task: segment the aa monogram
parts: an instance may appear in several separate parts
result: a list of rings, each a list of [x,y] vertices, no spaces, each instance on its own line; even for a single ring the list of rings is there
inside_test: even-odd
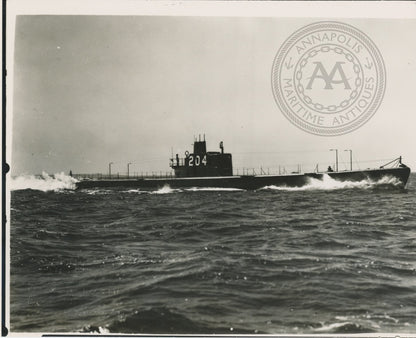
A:
[[[284,115],[295,125],[303,130],[316,135],[333,136],[348,133],[360,127],[372,117],[380,105],[385,92],[386,78],[384,62],[378,49],[368,36],[352,26],[337,22],[318,22],[302,28],[294,33],[283,43],[274,60],[272,72],[272,88],[276,103]]]

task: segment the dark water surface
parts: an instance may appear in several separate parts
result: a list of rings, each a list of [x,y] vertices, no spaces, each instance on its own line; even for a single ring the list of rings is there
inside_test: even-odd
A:
[[[413,173],[405,190],[363,183],[354,187],[313,186],[302,189],[268,189],[256,191],[188,190],[173,190],[166,188],[153,192],[126,189],[41,191],[28,189],[11,191],[11,310],[10,315],[11,331],[67,331],[138,333],[295,333],[416,332],[416,177]]]

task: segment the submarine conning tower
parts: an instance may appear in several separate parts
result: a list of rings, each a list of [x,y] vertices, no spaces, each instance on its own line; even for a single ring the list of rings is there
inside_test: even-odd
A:
[[[193,153],[185,152],[185,157],[180,158],[179,154],[176,154],[175,158],[171,158],[170,162],[170,166],[174,171],[176,177],[208,177],[229,176],[233,176],[232,163],[232,157],[230,153],[224,153],[224,148],[222,140],[219,146],[221,151],[207,152],[205,134],[202,141],[200,134],[198,140],[194,138]]]

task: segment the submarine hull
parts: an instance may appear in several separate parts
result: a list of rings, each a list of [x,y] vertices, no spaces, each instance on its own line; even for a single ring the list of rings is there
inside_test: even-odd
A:
[[[319,173],[292,174],[290,175],[256,175],[207,177],[163,178],[114,179],[79,180],[76,184],[78,189],[95,188],[125,187],[130,188],[156,189],[161,188],[167,185],[172,188],[186,188],[197,187],[204,188],[208,187],[219,188],[233,188],[249,190],[255,190],[267,186],[290,187],[300,187],[310,184],[311,178],[323,181],[324,175],[329,175],[332,179],[343,182],[347,181],[356,182],[364,180],[378,181],[384,177],[395,178],[393,185],[404,188],[408,180],[410,173],[410,168],[407,167],[387,168],[365,170]]]

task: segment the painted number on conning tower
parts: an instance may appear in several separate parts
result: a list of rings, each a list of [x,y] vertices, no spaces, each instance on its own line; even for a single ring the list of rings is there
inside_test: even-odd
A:
[[[207,162],[206,155],[203,156],[202,161],[199,155],[193,156],[195,155],[190,155],[189,158],[189,166],[200,166],[201,164],[206,165]]]

